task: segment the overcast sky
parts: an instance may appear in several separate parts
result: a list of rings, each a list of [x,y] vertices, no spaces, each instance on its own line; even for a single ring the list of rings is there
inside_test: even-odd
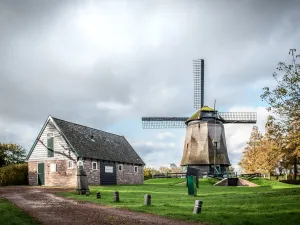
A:
[[[300,51],[300,1],[260,0],[242,1],[238,0],[190,1],[87,1],[0,0],[0,142],[15,142],[29,150],[48,115],[122,135],[126,137],[149,167],[167,166],[171,163],[179,164],[182,156],[185,129],[151,130],[143,130],[141,124],[141,116],[189,116],[194,112],[193,103],[193,85],[192,60],[200,58],[205,59],[205,104],[211,106],[216,98],[218,111],[256,111],[258,115],[258,125],[262,131],[267,115],[266,104],[260,100],[263,86],[274,86],[272,75],[279,61],[291,61],[288,54],[289,48],[298,48],[298,55]],[[252,125],[225,125],[230,160],[233,165],[237,164],[252,129]]]

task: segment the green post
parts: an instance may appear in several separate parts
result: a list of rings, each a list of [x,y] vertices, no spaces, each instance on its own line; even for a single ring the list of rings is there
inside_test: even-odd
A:
[[[197,190],[196,181],[196,177],[194,176],[187,176],[188,191],[188,195],[197,196]]]

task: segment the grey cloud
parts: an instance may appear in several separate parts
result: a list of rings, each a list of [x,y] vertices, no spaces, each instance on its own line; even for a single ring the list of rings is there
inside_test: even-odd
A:
[[[108,15],[104,18],[106,23],[96,23],[91,32],[99,31],[99,43],[94,43],[86,38],[88,30],[79,30],[76,24],[78,18],[89,3],[80,1],[0,1],[0,91],[0,119],[6,124],[26,124],[37,129],[49,114],[64,119],[95,127],[108,127],[121,121],[124,116],[135,117],[138,121],[141,116],[189,116],[193,111],[193,92],[192,59],[205,58],[205,102],[211,106],[217,98],[217,106],[225,109],[233,105],[254,105],[259,99],[257,83],[262,80],[270,79],[278,61],[283,59],[289,48],[297,46],[300,36],[299,25],[300,1],[283,2],[279,1],[187,1],[157,2],[153,4],[129,2],[127,6],[115,1],[95,3],[92,7],[99,15]],[[97,103],[111,101],[128,107],[127,111],[108,111],[97,109]],[[122,43],[127,40],[131,44],[128,51],[121,52]],[[110,32],[114,35],[125,35],[105,40],[100,38]],[[11,135],[2,131],[0,136]],[[122,34],[124,27],[129,30]],[[106,24],[108,28],[102,28]]]

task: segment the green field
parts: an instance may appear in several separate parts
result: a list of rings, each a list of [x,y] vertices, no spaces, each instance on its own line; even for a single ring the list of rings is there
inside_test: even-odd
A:
[[[72,192],[58,194],[71,198],[75,198],[79,200],[95,202],[100,204],[129,209],[130,210],[160,215],[176,219],[204,222],[210,224],[286,224],[290,225],[295,224],[299,224],[300,218],[300,185],[294,185],[286,184],[275,181],[269,181],[261,179],[255,179],[252,181],[262,186],[256,187],[221,187],[211,186],[216,181],[212,179],[201,179],[197,197],[187,196],[187,189],[185,186],[185,179],[175,178],[148,179],[144,185],[126,186],[96,186],[90,187],[91,191],[91,196],[80,196]],[[203,206],[202,213],[197,215],[192,214],[195,199],[199,199],[203,201]],[[143,205],[144,197],[145,194],[152,194],[152,206],[148,207]],[[117,189],[120,193],[120,203],[113,202],[113,191]],[[96,192],[101,191],[102,199],[96,199]]]
[[[35,225],[40,224],[37,222],[26,213],[22,211],[22,210],[15,206],[7,200],[2,198],[0,198],[0,224],[3,225]]]

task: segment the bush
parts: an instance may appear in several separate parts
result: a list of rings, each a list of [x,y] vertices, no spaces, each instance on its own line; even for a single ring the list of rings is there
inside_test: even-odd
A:
[[[144,170],[144,180],[151,179],[153,174],[158,173],[158,171],[157,170],[153,168],[149,168],[145,167]]]
[[[28,185],[28,167],[27,163],[23,164],[11,164],[7,166],[1,167],[0,168],[0,186],[15,185]]]

